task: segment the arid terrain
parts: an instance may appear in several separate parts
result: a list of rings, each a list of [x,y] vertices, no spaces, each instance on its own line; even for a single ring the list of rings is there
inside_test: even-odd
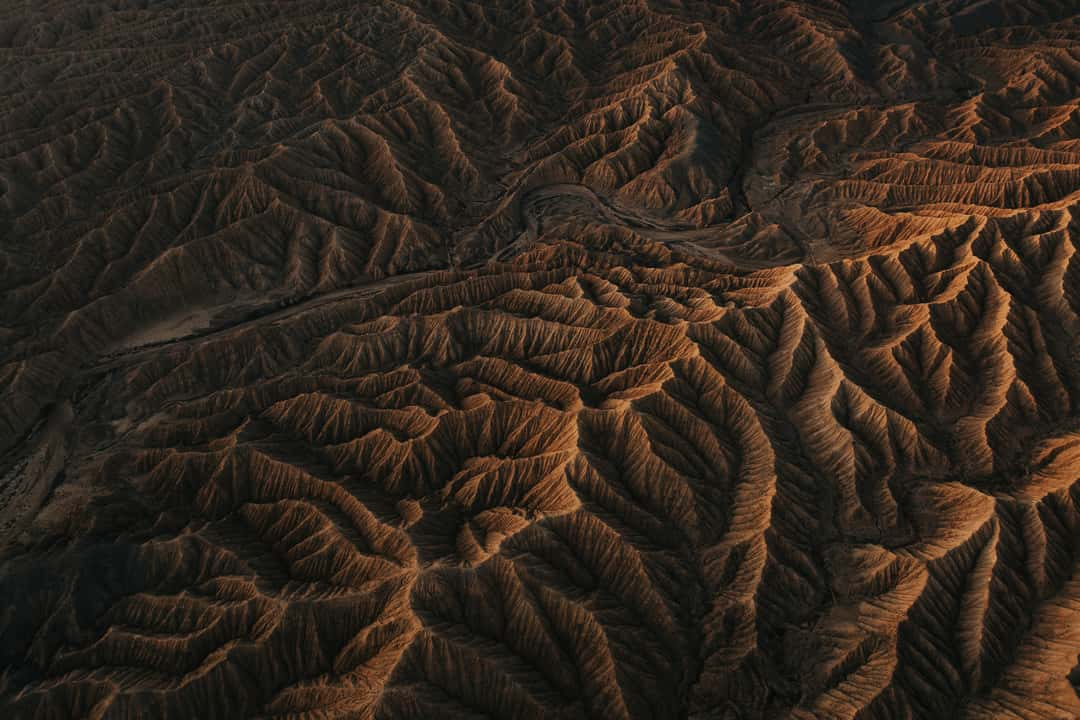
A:
[[[1075,0],[618,0],[370,0],[11,0],[0,4],[0,711],[4,720],[189,718],[863,720],[1080,719],[1080,7]]]

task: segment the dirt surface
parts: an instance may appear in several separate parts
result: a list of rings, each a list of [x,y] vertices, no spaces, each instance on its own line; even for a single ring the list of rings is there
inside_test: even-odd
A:
[[[0,6],[0,708],[9,718],[329,718],[1060,719],[1080,718],[1080,8],[1058,0],[562,2],[21,0]]]

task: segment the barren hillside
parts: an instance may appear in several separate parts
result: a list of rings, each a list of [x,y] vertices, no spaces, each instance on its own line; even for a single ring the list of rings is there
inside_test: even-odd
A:
[[[187,718],[933,719],[1080,719],[1080,7],[1073,0],[702,0],[447,2],[416,0],[14,0],[0,5],[0,710],[11,720]]]

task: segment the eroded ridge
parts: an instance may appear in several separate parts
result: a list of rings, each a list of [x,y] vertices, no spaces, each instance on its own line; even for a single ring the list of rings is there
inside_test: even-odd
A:
[[[4,105],[0,120],[0,338],[0,708],[16,718],[954,718],[1070,719],[1080,716],[1080,159],[1078,26],[1068,3],[887,3],[873,13],[840,3],[521,3],[501,9],[465,3],[300,3],[54,4],[0,13]]]
[[[629,235],[605,239],[604,254],[572,241],[542,240],[512,262],[441,275],[138,358],[89,380],[82,402],[98,451],[78,456],[78,479],[63,486],[41,520],[54,532],[88,538],[75,553],[52,555],[45,575],[32,554],[8,562],[4,589],[27,593],[6,628],[12,706],[35,716],[50,713],[280,715],[325,712],[338,716],[642,717],[680,711],[864,717],[899,711],[916,716],[1067,717],[1077,706],[1066,674],[1075,662],[1080,494],[1070,346],[1080,306],[1061,279],[1078,271],[1067,234],[1008,241],[993,220],[943,232],[899,251],[823,265],[742,272]],[[1028,294],[1011,290],[1022,271],[1047,279]]]

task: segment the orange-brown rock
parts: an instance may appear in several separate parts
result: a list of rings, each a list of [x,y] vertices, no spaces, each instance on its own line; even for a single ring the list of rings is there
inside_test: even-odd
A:
[[[836,0],[442,1],[51,0],[0,7],[0,708],[9,718],[608,718],[1069,720],[1080,717],[1080,17],[1069,0],[855,3]]]

